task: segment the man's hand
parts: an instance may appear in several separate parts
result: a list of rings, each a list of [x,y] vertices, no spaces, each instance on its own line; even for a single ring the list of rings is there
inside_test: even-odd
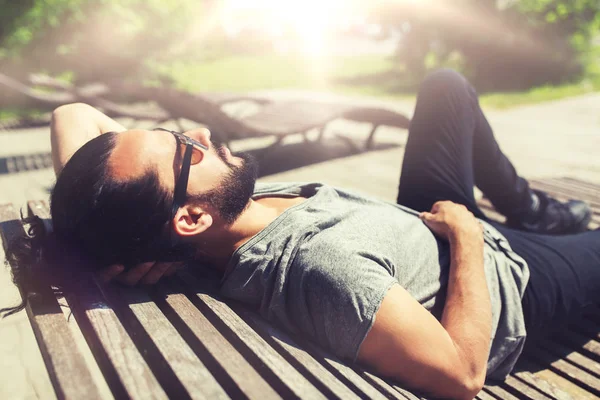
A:
[[[373,367],[379,373],[396,379],[415,389],[419,389],[436,397],[473,399],[481,389],[485,381],[492,331],[492,307],[485,274],[483,228],[477,219],[464,206],[448,201],[442,201],[434,204],[430,212],[421,212],[420,217],[433,233],[449,241],[450,263],[445,303],[440,322],[436,319],[403,288],[397,284],[391,288],[381,304],[372,327],[362,344],[358,356],[359,360]]]
[[[146,285],[156,284],[163,276],[170,276],[174,274],[178,268],[182,266],[182,262],[171,263],[165,262],[145,262],[137,265],[125,272],[124,265],[114,264],[100,271],[99,276],[100,280],[106,283],[114,279],[119,282],[129,286],[133,286],[139,283]]]
[[[482,234],[483,230],[482,226],[470,211],[463,205],[457,204],[450,201],[438,201],[432,207],[431,212],[423,212],[418,215],[430,229],[437,235],[449,241],[465,235],[477,238],[482,238]]]

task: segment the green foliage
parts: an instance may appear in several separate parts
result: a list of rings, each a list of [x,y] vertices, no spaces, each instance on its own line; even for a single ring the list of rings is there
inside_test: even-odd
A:
[[[560,83],[580,77],[587,62],[592,40],[600,30],[600,1],[596,0],[440,0],[435,2],[386,2],[372,13],[372,19],[404,33],[398,48],[397,60],[417,81],[430,69],[452,64],[450,55],[459,53],[464,72],[480,87],[488,90],[509,89],[521,89],[547,83]]]
[[[229,40],[215,26],[212,16],[220,0],[0,0],[0,71],[23,81],[31,72],[43,72],[66,81],[82,84],[90,81],[133,80],[163,84],[170,82],[189,90],[225,90],[240,91],[280,87],[295,87],[388,96],[405,83],[417,83],[427,71],[442,66],[449,66],[464,71],[479,89],[492,91],[541,87],[524,93],[523,97],[490,95],[487,101],[501,103],[522,102],[584,92],[597,86],[598,79],[592,77],[583,84],[571,83],[583,75],[600,76],[598,55],[591,43],[600,33],[600,0],[457,0],[413,1],[377,0],[370,19],[403,33],[394,62],[378,57],[333,57],[320,63],[298,58],[265,54],[265,43],[259,38],[246,37],[238,42]],[[377,81],[364,78],[370,74],[386,77]],[[561,85],[557,91],[549,89],[548,83]],[[0,91],[0,108],[6,95]],[[345,81],[354,80],[351,86]]]
[[[19,50],[31,42],[36,36],[40,36],[44,34],[46,30],[57,27],[61,22],[61,18],[69,13],[74,14],[82,5],[84,0],[35,0],[17,1],[5,0],[0,3],[1,14],[0,15],[0,24],[3,28],[0,32],[0,44],[5,50],[12,51]]]
[[[134,77],[145,72],[147,62],[171,56],[186,49],[181,38],[194,34],[194,24],[202,22],[204,3],[192,0],[31,0],[21,3],[10,0],[4,0],[6,4],[0,16],[0,45],[2,52],[0,67],[20,76],[30,72],[45,72],[55,75],[71,70],[77,81],[99,80],[127,76]]]
[[[577,50],[582,51],[589,48],[590,40],[591,36],[597,33],[600,26],[600,2],[596,0],[521,0],[514,5],[514,8],[527,17],[528,24],[535,26],[539,29],[554,35],[560,35],[571,40],[571,43]]]

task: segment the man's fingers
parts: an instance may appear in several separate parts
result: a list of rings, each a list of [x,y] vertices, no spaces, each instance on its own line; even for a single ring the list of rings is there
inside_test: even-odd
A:
[[[438,202],[434,203],[432,207],[430,212],[433,213],[434,213],[438,212],[441,207],[443,206],[444,202],[442,201],[436,201]]]
[[[107,267],[105,268],[98,273],[98,278],[99,278],[101,282],[106,283],[110,281],[124,271],[124,266],[119,264],[114,264]]]
[[[439,218],[435,215],[433,214],[427,213],[421,217],[421,219],[425,224],[427,226],[431,229],[435,230],[435,228],[440,222]]]
[[[153,262],[147,262],[145,263],[139,264],[132,268],[128,271],[118,276],[117,279],[120,282],[126,285],[132,286],[137,284],[152,268],[155,263]]]
[[[422,212],[419,214],[419,218],[423,220],[430,220],[434,218],[434,215],[432,213],[428,212]]]
[[[100,271],[98,274],[99,279],[103,282],[108,282],[113,279],[114,279],[128,286],[133,286],[139,283],[146,284],[155,284],[164,276],[170,276],[174,274],[179,267],[184,264],[180,262],[174,263],[147,262],[139,264],[124,273],[125,267],[119,264],[112,265]]]
[[[155,263],[152,267],[143,277],[140,282],[148,285],[156,284],[166,271],[171,267],[172,263]]]

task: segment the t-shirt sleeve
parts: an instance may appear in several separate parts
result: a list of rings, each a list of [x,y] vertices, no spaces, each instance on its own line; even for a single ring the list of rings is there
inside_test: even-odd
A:
[[[375,315],[390,287],[397,282],[390,272],[394,269],[384,260],[368,252],[352,251],[344,251],[343,246],[312,246],[312,248],[301,248],[294,261],[287,281],[288,289],[284,290],[287,325],[292,329],[307,336],[334,353],[339,357],[355,361],[360,347],[375,320]]]

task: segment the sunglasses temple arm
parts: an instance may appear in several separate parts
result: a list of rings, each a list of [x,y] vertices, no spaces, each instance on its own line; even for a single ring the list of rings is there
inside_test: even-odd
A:
[[[172,214],[174,215],[179,207],[182,206],[186,199],[190,168],[192,152],[193,149],[191,145],[187,145],[186,148],[183,159],[182,166],[176,185],[174,196],[174,200]]]

